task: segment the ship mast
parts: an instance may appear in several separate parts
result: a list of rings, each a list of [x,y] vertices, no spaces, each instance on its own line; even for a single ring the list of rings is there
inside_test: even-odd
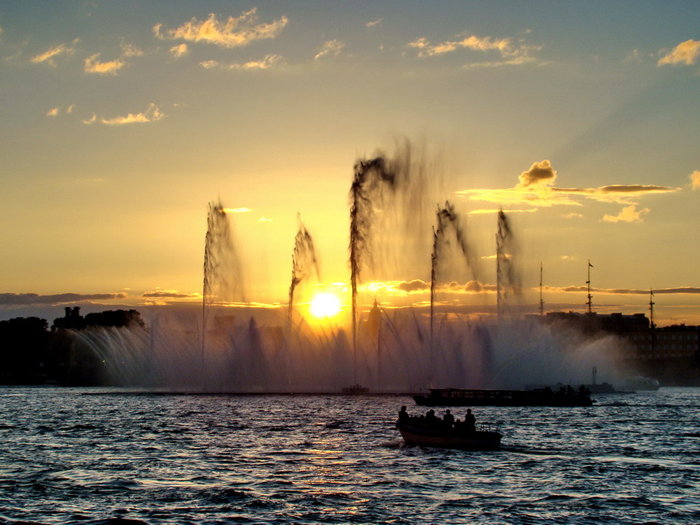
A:
[[[543,317],[544,315],[544,311],[543,290],[543,265],[541,261],[540,270],[540,316]]]
[[[654,294],[653,289],[650,288],[650,300],[649,304],[650,316],[650,325],[651,329],[655,329],[654,320],[654,307],[655,303],[653,300]]]
[[[586,304],[587,304],[588,308],[588,315],[592,314],[592,306],[591,283],[591,271],[590,271],[593,266],[590,261],[589,259],[588,261],[588,278],[586,282],[587,286],[587,296],[588,300]]]

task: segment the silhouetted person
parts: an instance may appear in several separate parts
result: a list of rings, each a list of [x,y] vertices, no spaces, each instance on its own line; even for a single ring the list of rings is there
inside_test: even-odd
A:
[[[437,417],[435,416],[435,412],[432,408],[426,412],[425,420],[426,424],[430,426],[434,426],[438,421]]]
[[[451,429],[453,427],[454,423],[454,417],[451,413],[450,409],[447,409],[443,417],[443,422],[447,429]]]
[[[401,406],[401,408],[398,414],[398,420],[399,424],[406,423],[408,422],[410,417],[407,412],[406,410],[406,406]]]
[[[465,417],[465,421],[466,431],[469,432],[475,432],[476,430],[476,421],[475,417],[472,413],[471,409],[468,409]]]

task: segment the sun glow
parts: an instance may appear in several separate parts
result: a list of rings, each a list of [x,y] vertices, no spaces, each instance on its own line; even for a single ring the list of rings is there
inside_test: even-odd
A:
[[[310,311],[313,316],[317,318],[327,318],[336,316],[340,311],[341,303],[340,305],[340,300],[337,295],[327,292],[320,292],[313,297],[310,304]]]

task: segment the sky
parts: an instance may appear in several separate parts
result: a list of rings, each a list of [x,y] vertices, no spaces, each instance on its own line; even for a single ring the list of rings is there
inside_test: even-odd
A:
[[[348,289],[349,192],[355,163],[383,152],[389,156],[409,143],[431,187],[425,198],[454,203],[483,267],[480,276],[452,276],[440,293],[445,304],[490,312],[494,303],[496,211],[505,210],[518,240],[518,267],[522,275],[522,304],[538,308],[541,264],[547,309],[585,310],[588,263],[597,311],[646,312],[653,287],[657,322],[700,324],[700,233],[698,229],[700,189],[700,10],[696,1],[440,1],[313,1],[41,2],[8,0],[0,3],[0,318],[76,304],[145,306],[200,299],[208,204],[219,200],[229,211],[248,301],[265,305],[286,303],[298,214],[313,238],[321,266],[320,282],[308,282],[308,289]],[[374,286],[385,305],[425,304],[431,253],[420,251],[410,258],[426,262]],[[431,232],[430,214],[421,231]]]

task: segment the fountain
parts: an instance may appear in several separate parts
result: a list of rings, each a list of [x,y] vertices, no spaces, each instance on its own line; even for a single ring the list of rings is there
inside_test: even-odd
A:
[[[272,308],[245,303],[243,271],[229,216],[220,201],[209,204],[204,255],[203,299],[198,313],[194,305],[146,309],[143,314],[150,319],[150,331],[137,327],[81,334],[79,342],[106,362],[114,383],[152,388],[239,392],[339,392],[341,385],[373,385],[377,392],[416,392],[432,383],[464,388],[521,388],[528,384],[586,381],[592,367],[613,369],[613,338],[588,339],[573,331],[555,330],[537,320],[504,315],[521,288],[516,263],[516,241],[507,215],[500,211],[497,226],[497,318],[475,318],[465,304],[438,303],[439,284],[454,276],[476,280],[476,259],[453,203],[438,207],[431,239],[427,200],[432,198],[426,182],[430,172],[407,144],[390,155],[384,153],[356,163],[350,193],[350,238],[349,251],[352,327],[308,322],[303,315],[293,316],[295,296],[299,285],[319,270],[312,236],[300,221],[294,244],[288,306]],[[361,310],[373,303],[361,299],[361,285],[372,278],[408,281],[427,272],[428,252],[430,256],[430,303],[400,308],[376,308],[363,318]]]

